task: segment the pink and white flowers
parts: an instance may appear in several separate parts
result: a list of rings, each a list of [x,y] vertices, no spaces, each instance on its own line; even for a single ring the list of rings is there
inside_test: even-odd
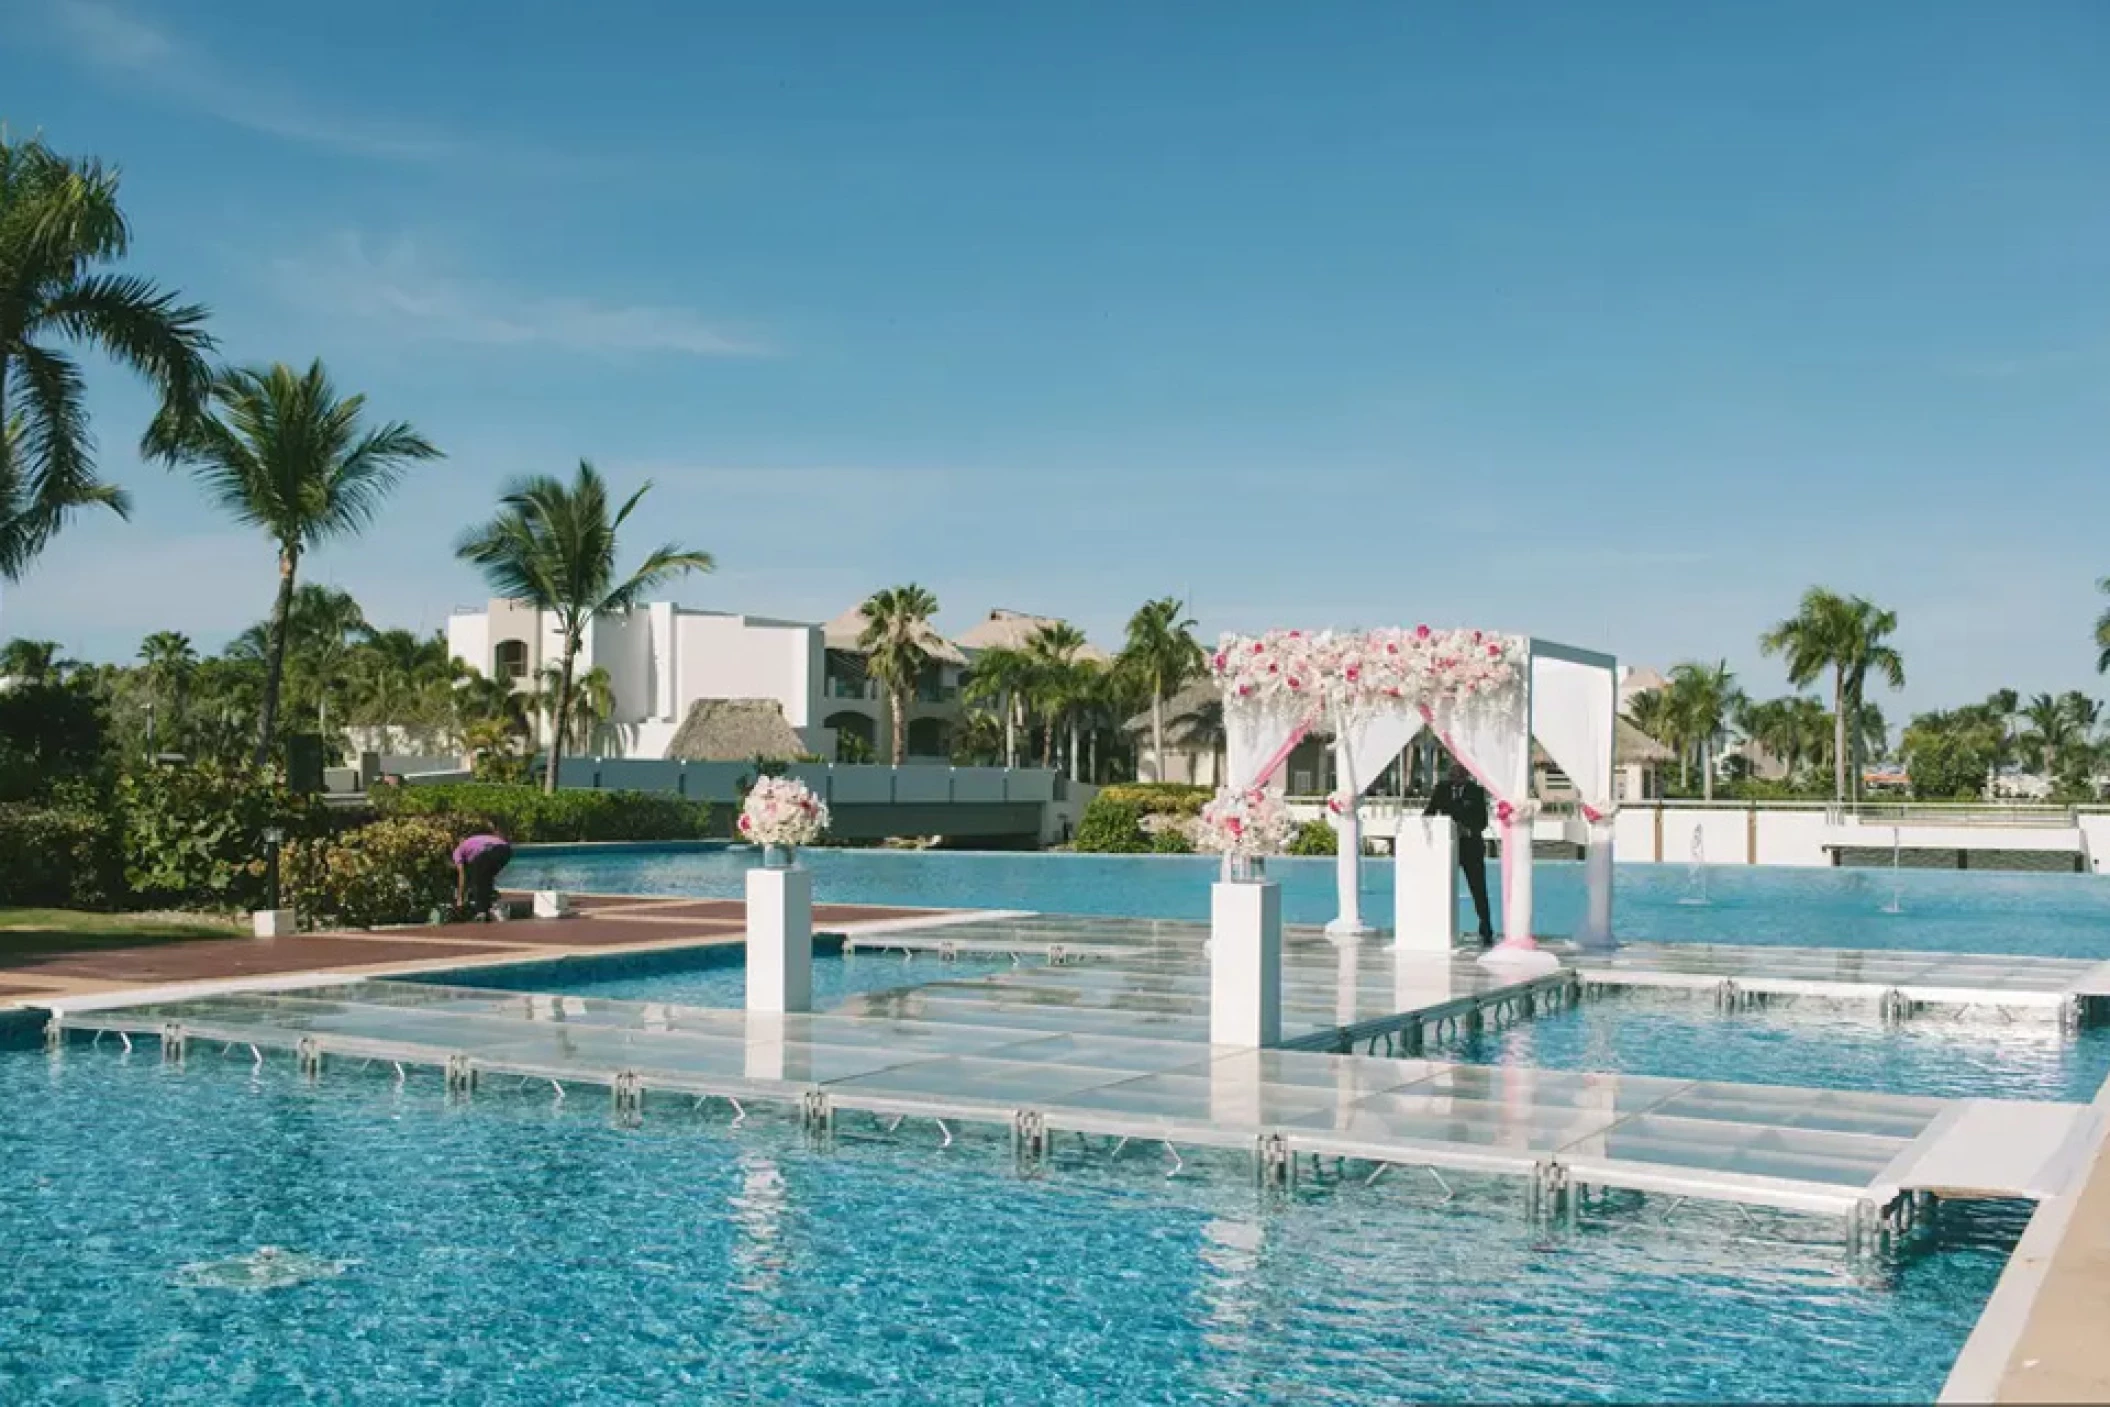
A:
[[[1240,790],[1225,787],[1203,807],[1195,823],[1193,841],[1198,851],[1253,858],[1281,852],[1287,845],[1293,828],[1291,818],[1280,799],[1265,789]]]
[[[1424,625],[1411,629],[1386,629],[1349,633],[1276,630],[1257,637],[1225,635],[1210,659],[1211,670],[1231,705],[1290,707],[1316,712],[1323,708],[1352,713],[1397,706],[1433,708],[1498,694],[1519,684],[1523,640],[1473,629],[1437,630]]]
[[[829,809],[807,785],[793,778],[763,777],[757,780],[744,801],[738,824],[739,835],[751,843],[765,846],[794,847],[814,843],[829,823]]]

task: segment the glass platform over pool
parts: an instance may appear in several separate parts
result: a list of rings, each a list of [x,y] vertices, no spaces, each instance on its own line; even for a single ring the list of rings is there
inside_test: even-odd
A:
[[[491,1078],[609,1087],[618,1108],[639,1113],[649,1091],[726,1102],[740,1117],[751,1100],[790,1104],[818,1137],[843,1117],[1007,1125],[1020,1158],[1038,1162],[1056,1134],[1165,1144],[1250,1150],[1261,1177],[1285,1182],[1305,1157],[1516,1176],[1539,1211],[1556,1210],[1576,1185],[1621,1188],[1846,1217],[1857,1232],[1912,1213],[1918,1195],[2039,1198],[2061,1187],[2093,1129],[2086,1105],[1851,1092],[1330,1053],[1324,1047],[1409,1034],[1435,1024],[1520,1018],[1572,999],[1595,976],[1588,964],[1512,982],[1465,959],[1396,957],[1378,943],[1338,944],[1300,929],[1285,941],[1285,1031],[1312,1049],[1238,1050],[1207,1045],[1205,931],[1196,925],[1006,917],[875,936],[871,943],[1018,953],[1018,965],[990,976],[861,995],[829,1013],[783,1017],[687,1006],[391,981],[335,981],[293,991],[231,992],[139,1005],[60,1004],[51,1031],[158,1037],[172,1059],[205,1044],[215,1052],[293,1052],[312,1074],[342,1060],[442,1067],[457,1091]],[[2035,969],[2018,990],[2070,990],[2094,965],[2074,962],[2072,973]],[[1885,954],[1903,973],[1910,955]]]

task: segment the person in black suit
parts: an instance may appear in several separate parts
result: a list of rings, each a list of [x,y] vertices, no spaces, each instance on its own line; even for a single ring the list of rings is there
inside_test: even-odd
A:
[[[1435,785],[1424,815],[1446,815],[1453,821],[1457,836],[1458,857],[1475,909],[1482,946],[1492,945],[1494,938],[1487,891],[1485,831],[1489,822],[1488,795],[1460,762],[1452,762],[1447,778]]]

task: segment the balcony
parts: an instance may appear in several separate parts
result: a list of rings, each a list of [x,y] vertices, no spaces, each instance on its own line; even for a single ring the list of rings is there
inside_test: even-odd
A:
[[[834,676],[827,676],[824,681],[824,697],[836,699],[863,700],[876,700],[879,696],[878,688],[872,681]]]
[[[958,702],[960,689],[953,685],[927,684],[919,684],[914,695],[916,702],[927,704],[944,704]]]

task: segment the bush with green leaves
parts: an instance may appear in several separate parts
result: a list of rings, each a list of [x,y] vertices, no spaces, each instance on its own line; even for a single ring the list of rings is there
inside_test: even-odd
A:
[[[87,685],[71,681],[18,683],[0,690],[0,802],[49,799],[55,787],[84,782],[108,785],[109,732],[104,704]]]
[[[1338,833],[1328,821],[1322,818],[1301,823],[1293,835],[1285,853],[1294,856],[1332,856],[1338,853],[1339,844]]]
[[[118,908],[126,895],[125,870],[117,829],[107,810],[83,804],[0,804],[0,907]]]
[[[1133,805],[1140,815],[1160,814],[1187,817],[1197,816],[1203,807],[1214,795],[1213,789],[1201,786],[1173,783],[1137,782],[1109,786],[1100,791],[1100,798]]]
[[[1141,812],[1135,803],[1111,797],[1109,792],[1101,792],[1087,807],[1073,838],[1073,849],[1086,852],[1134,854],[1151,852],[1154,844],[1141,826]]]
[[[424,921],[433,911],[447,909],[454,901],[456,880],[451,853],[459,838],[459,826],[439,817],[394,817],[336,835],[303,840],[287,846],[282,862],[285,901],[295,909],[303,926],[363,928]]]
[[[125,877],[132,900],[140,905],[211,910],[238,910],[259,907],[265,900],[265,830],[278,827],[288,839],[325,832],[332,823],[318,802],[294,794],[272,775],[244,767],[204,762],[180,765],[155,765],[120,777],[113,802],[126,862]]]
[[[517,843],[680,840],[704,837],[709,817],[709,805],[665,794],[614,790],[565,789],[548,794],[532,786],[469,782],[375,788],[368,797],[381,816],[416,816],[471,819]]]

